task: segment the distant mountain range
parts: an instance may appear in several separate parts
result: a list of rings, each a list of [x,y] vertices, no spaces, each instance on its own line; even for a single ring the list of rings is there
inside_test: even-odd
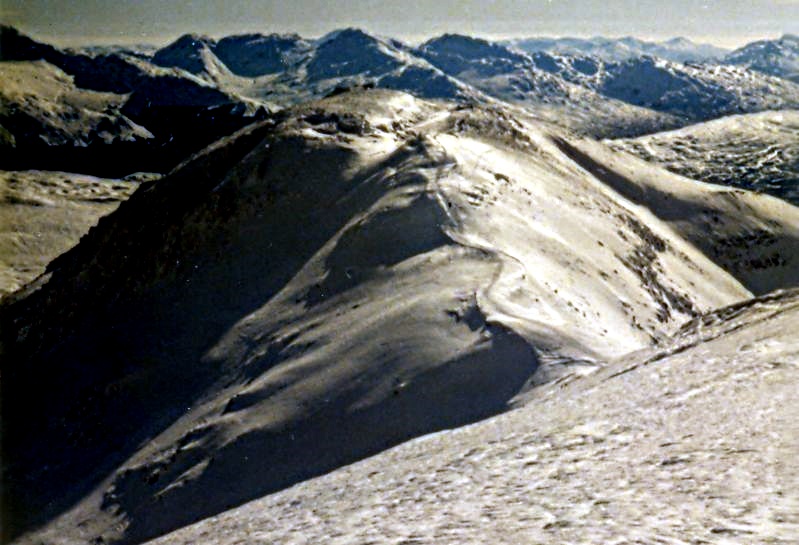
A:
[[[717,61],[723,59],[729,50],[708,44],[699,44],[685,38],[678,37],[662,42],[646,41],[632,37],[614,38],[599,37],[589,38],[579,38],[565,37],[563,38],[531,38],[511,40],[506,43],[529,53],[542,52],[555,53],[564,55],[593,56],[606,61],[622,61],[646,55],[658,57],[677,62],[696,61]]]
[[[731,53],[725,58],[726,62],[746,67],[764,73],[789,79],[799,84],[799,36],[787,34],[777,40],[762,40],[751,43]]]
[[[735,50],[730,50],[707,44],[700,44],[680,37],[662,42],[652,42],[629,37],[615,39],[602,37],[588,38],[535,38],[508,40],[505,44],[531,54],[548,53],[571,57],[593,57],[606,62],[619,62],[646,56],[656,57],[676,62],[705,62],[738,65],[767,74],[789,79],[799,83],[799,36],[786,34],[780,38],[769,40],[761,40],[750,43]]]
[[[372,86],[409,92],[421,98],[454,100],[469,103],[488,103],[499,100],[528,109],[542,119],[594,137],[633,137],[728,115],[799,107],[799,85],[795,82],[796,38],[789,36],[773,42],[757,42],[732,53],[679,38],[658,44],[635,39],[532,39],[503,43],[450,33],[414,46],[354,29],[341,29],[313,41],[294,34],[245,34],[215,39],[190,33],[157,50],[101,47],[67,51],[33,40],[8,26],[0,32],[2,60],[40,63],[28,68],[2,68],[15,74],[17,94],[3,93],[0,105],[0,144],[16,148],[15,154],[4,154],[0,166],[16,168],[38,165],[72,172],[93,168],[92,173],[107,176],[126,175],[133,167],[126,158],[146,155],[150,161],[135,166],[163,173],[216,139],[292,105],[316,99],[353,87]],[[63,126],[91,127],[88,110],[72,109],[69,122],[30,104],[43,102],[42,93],[66,97],[98,91],[114,106],[101,113],[109,119],[100,131],[80,130],[65,140]],[[71,90],[67,93],[43,92],[42,80]],[[146,148],[148,154],[130,152]]]

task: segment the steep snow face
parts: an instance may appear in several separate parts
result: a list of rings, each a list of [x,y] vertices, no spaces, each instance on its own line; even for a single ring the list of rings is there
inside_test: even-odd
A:
[[[669,189],[672,175],[499,106],[488,108],[432,104],[404,94],[374,90],[344,94],[290,111],[279,121],[256,126],[217,144],[163,180],[144,186],[48,269],[48,277],[3,305],[4,365],[5,443],[12,454],[7,506],[43,529],[21,540],[79,542],[94,539],[141,541],[378,451],[416,435],[469,422],[507,408],[509,400],[532,385],[594,370],[621,354],[659,344],[682,323],[701,312],[750,297],[751,292],[698,248],[693,236],[703,228],[698,202],[722,218],[710,241],[742,232],[740,204],[748,198],[691,181],[694,193]],[[671,202],[662,218],[653,203]],[[765,219],[781,223],[783,209]],[[92,311],[78,302],[92,296]],[[65,417],[53,422],[55,406]]]
[[[529,53],[545,52],[573,56],[589,56],[612,62],[624,61],[644,56],[653,56],[677,62],[704,61],[717,61],[724,57],[728,50],[707,44],[699,44],[680,37],[662,42],[650,42],[629,37],[619,39],[597,37],[589,39],[569,38],[534,38],[515,40],[508,42],[515,47]]]
[[[661,349],[623,359],[586,380],[539,390],[535,403],[468,427],[433,434],[402,445],[374,457],[202,521],[152,542],[156,545],[230,545],[246,540],[269,543],[330,542],[341,543],[529,543],[700,542],[718,545],[741,542],[793,544],[799,528],[799,474],[795,463],[799,416],[794,399],[799,366],[796,326],[799,321],[799,292],[777,294],[707,315],[687,325]]]
[[[37,145],[61,145],[84,146],[95,142],[136,141],[151,138],[152,134],[119,112],[126,97],[109,93],[101,93],[77,88],[71,78],[59,69],[43,61],[33,62],[0,62],[0,78],[3,83],[0,93],[0,126],[4,127],[3,148]]]
[[[724,61],[731,64],[743,66],[757,71],[791,80],[799,84],[799,36],[787,34],[777,40],[764,40],[751,43],[731,53],[725,57]]]
[[[694,179],[727,186],[753,190],[777,196],[795,204],[799,204],[799,112],[792,110],[733,116],[687,127],[682,129],[628,140],[611,141],[612,146],[635,154],[647,160],[661,165],[672,171]]]

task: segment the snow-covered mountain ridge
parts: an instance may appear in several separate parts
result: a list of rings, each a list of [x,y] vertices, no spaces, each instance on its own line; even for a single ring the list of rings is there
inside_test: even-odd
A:
[[[725,58],[725,62],[742,66],[765,73],[785,78],[795,82],[799,83],[799,36],[787,34],[776,40],[762,40],[751,43],[731,53]]]
[[[633,37],[617,38],[596,37],[592,38],[566,38],[531,38],[511,40],[506,43],[529,53],[545,52],[570,56],[588,56],[611,62],[623,61],[644,56],[653,56],[676,62],[686,62],[717,61],[724,57],[728,50],[708,44],[702,44],[680,37],[660,42],[641,40]]]
[[[43,59],[74,76],[76,85],[119,93],[134,91],[130,100],[140,105],[149,101],[160,104],[202,107],[236,103],[246,109],[260,106],[270,111],[327,95],[340,89],[363,85],[402,90],[423,98],[471,101],[501,100],[524,105],[543,118],[596,137],[635,136],[731,114],[799,107],[799,84],[743,67],[736,68],[705,58],[698,64],[658,59],[656,50],[644,48],[637,55],[611,60],[595,56],[522,52],[514,47],[467,36],[445,35],[415,47],[352,28],[335,31],[316,41],[293,35],[266,35],[250,34],[217,39],[189,34],[152,53],[108,52],[92,54],[66,52],[32,40],[7,27],[2,31],[4,58],[10,60]],[[159,127],[148,127],[158,120],[133,118],[157,135]],[[132,104],[125,110],[135,115],[142,108]]]
[[[256,125],[219,142],[162,180],[145,184],[71,250],[51,263],[45,275],[2,305],[4,405],[6,443],[12,455],[5,489],[17,521],[45,525],[18,542],[82,543],[94,539],[137,543],[374,453],[415,436],[472,421],[507,409],[512,400],[535,398],[535,384],[573,381],[637,350],[658,350],[688,319],[798,281],[799,210],[777,199],[690,181],[533,118],[522,108],[432,103],[405,94],[378,89],[347,93],[287,110],[281,118]],[[768,240],[753,249],[749,238],[764,234]],[[91,296],[92,309],[78,303]]]
[[[745,542],[789,544],[799,528],[799,476],[792,458],[799,416],[791,402],[799,367],[796,335],[799,252],[797,173],[799,86],[784,75],[792,37],[752,44],[734,65],[718,52],[680,39],[656,45],[631,39],[571,43],[594,52],[524,51],[516,45],[449,33],[414,46],[349,27],[316,39],[255,33],[215,38],[190,33],[161,48],[56,49],[3,26],[0,36],[0,169],[0,234],[0,472],[0,541],[21,545],[269,542],[424,543]]]

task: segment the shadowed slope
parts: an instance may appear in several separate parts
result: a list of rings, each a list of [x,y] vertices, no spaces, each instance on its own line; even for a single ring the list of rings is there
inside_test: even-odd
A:
[[[583,168],[635,203],[649,208],[657,216],[670,224],[687,239],[756,294],[763,294],[775,289],[799,286],[799,209],[777,198],[738,189],[699,183],[664,171],[640,160],[630,160],[626,154],[613,154],[605,147],[586,141],[578,148],[563,140],[558,140],[559,146]]]
[[[799,424],[794,395],[799,372],[799,348],[795,333],[799,315],[799,293],[795,290],[773,294],[712,312],[689,323],[659,348],[623,358],[585,380],[542,387],[531,404],[468,427],[423,437],[329,474],[199,522],[153,542],[159,545],[232,545],[245,538],[272,543],[325,541],[334,534],[343,542],[397,543],[404,540],[438,544],[527,543],[699,542],[721,545],[733,542],[792,544],[799,524],[799,474],[795,462]]]
[[[143,186],[71,251],[50,264],[47,275],[2,306],[4,443],[9,504],[16,534],[42,526],[19,542],[108,540],[135,543],[373,453],[412,436],[471,421],[502,410],[527,385],[593,369],[615,356],[656,344],[698,313],[751,296],[748,290],[682,236],[679,230],[584,168],[554,142],[574,137],[505,107],[475,108],[425,102],[400,93],[377,90],[343,94],[295,109],[216,144],[162,180]],[[697,190],[712,202],[716,191],[699,183]]]

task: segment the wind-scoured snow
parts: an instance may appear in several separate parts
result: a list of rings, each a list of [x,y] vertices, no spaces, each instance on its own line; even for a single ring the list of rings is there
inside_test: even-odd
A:
[[[610,142],[613,147],[631,152],[646,160],[663,166],[672,171],[690,178],[726,186],[753,190],[777,196],[795,204],[799,204],[799,112],[792,110],[733,116],[687,127],[679,130],[660,133],[629,140],[619,140]]]
[[[155,545],[261,543],[480,543],[702,543],[725,545],[732,543],[794,544],[799,528],[799,476],[795,462],[799,416],[794,399],[799,366],[796,325],[799,321],[799,295],[794,289],[714,312],[690,322],[660,349],[624,358],[583,381],[540,388],[533,402],[511,412],[471,426],[421,437],[371,458],[215,516],[151,542]]]
[[[606,366],[628,352],[666,346],[683,323],[713,309],[748,299],[753,291],[795,285],[793,263],[769,262],[752,271],[708,250],[719,241],[744,239],[754,223],[769,228],[777,247],[796,254],[798,209],[772,198],[688,181],[537,120],[515,108],[453,105],[423,101],[401,93],[373,90],[342,94],[293,109],[280,120],[259,124],[216,144],[162,180],[145,185],[88,234],[76,248],[51,263],[46,276],[11,299],[2,308],[7,392],[6,440],[15,461],[8,480],[14,513],[44,527],[19,542],[79,543],[98,538],[137,543],[382,450],[414,436],[470,422],[506,409],[516,396],[538,395],[532,385],[573,379]],[[76,304],[91,294],[92,312]],[[741,209],[752,210],[750,222],[741,222]],[[65,417],[51,420],[54,405]]]

